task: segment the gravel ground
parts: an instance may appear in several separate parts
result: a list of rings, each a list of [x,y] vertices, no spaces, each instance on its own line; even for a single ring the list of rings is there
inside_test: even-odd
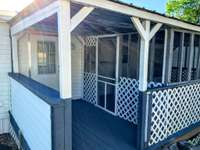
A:
[[[14,141],[12,137],[8,134],[3,134],[1,135],[0,136],[0,150],[18,150],[17,147],[17,146]]]

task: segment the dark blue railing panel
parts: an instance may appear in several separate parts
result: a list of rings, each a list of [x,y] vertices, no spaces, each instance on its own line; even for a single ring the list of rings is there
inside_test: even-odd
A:
[[[11,73],[9,73],[9,75],[10,77],[18,82],[28,89],[33,93],[39,97],[43,100],[50,105],[55,105],[61,103],[62,100],[60,99],[59,92],[38,82],[21,74]]]

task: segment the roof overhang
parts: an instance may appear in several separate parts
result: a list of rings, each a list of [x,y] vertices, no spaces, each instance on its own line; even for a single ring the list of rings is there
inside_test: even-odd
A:
[[[80,3],[86,5],[88,5],[105,9],[112,11],[118,12],[123,14],[136,17],[153,21],[181,28],[198,32],[200,32],[200,26],[198,25],[193,24],[171,17],[166,16],[162,14],[145,9],[139,8],[132,5],[129,5],[118,1],[110,0],[72,0],[72,2]]]
[[[140,8],[117,1],[111,0],[70,0],[74,3],[79,4],[86,6],[91,6],[96,8],[100,8],[106,10],[107,10],[129,16],[130,17],[135,17],[148,20],[153,21],[157,23],[160,23],[192,31],[199,32],[200,32],[200,26],[190,23],[182,21],[178,19],[166,16],[155,12]],[[26,8],[21,12],[15,18],[11,20],[11,24],[12,28],[10,29],[15,29],[16,33],[20,31],[20,27],[24,26],[26,23],[27,27],[31,25],[31,20],[33,23],[33,17],[35,21],[40,21],[44,18],[50,16],[54,13],[56,13],[56,9],[58,8],[58,2],[61,0],[54,0],[46,1],[48,0],[43,0],[43,3],[42,0],[39,7],[34,7],[35,3],[33,3]],[[38,16],[40,17],[35,17]]]

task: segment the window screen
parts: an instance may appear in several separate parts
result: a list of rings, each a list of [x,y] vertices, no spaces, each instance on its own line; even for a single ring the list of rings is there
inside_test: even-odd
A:
[[[49,74],[54,73],[56,72],[55,57],[55,42],[43,41],[38,41],[37,44],[37,51],[38,67],[38,74]]]

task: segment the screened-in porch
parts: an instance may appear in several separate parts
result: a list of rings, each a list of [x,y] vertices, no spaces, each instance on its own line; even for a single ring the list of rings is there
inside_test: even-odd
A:
[[[30,11],[30,16],[17,17],[12,21],[13,55],[13,72],[10,76],[12,88],[13,102],[11,113],[15,124],[22,134],[25,142],[31,148],[35,143],[35,139],[42,131],[42,137],[38,143],[42,143],[41,149],[53,149],[94,150],[111,149],[115,150],[154,149],[169,142],[174,138],[181,136],[198,126],[200,119],[199,105],[200,51],[200,36],[198,26],[190,30],[186,26],[176,25],[172,23],[153,19],[111,10],[106,7],[95,6],[101,2],[94,5],[76,0],[71,2],[67,1],[59,1],[41,4],[36,14]],[[33,123],[42,130],[29,133],[27,129],[28,124],[23,124],[23,118],[27,118],[26,114],[20,114],[21,108],[30,112],[28,118],[32,118]],[[137,8],[114,2],[109,3],[136,11]],[[32,17],[39,18],[30,23],[26,21]],[[32,108],[24,99],[31,99]],[[41,119],[41,124],[36,123]],[[41,17],[43,13],[48,15]]]

